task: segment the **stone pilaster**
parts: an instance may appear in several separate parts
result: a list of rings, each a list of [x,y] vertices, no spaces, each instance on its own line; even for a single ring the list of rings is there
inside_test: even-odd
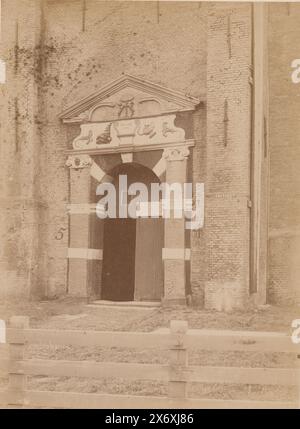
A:
[[[267,239],[268,229],[267,225],[268,211],[269,163],[268,140],[268,106],[267,43],[267,27],[268,23],[267,6],[263,3],[253,3],[253,37],[254,41],[253,52],[253,61],[254,65],[253,76],[253,103],[252,124],[251,173],[251,222],[250,275],[250,292],[253,296],[257,304],[265,304],[267,296]]]
[[[174,214],[174,194],[170,198],[170,218],[165,218],[165,242],[163,251],[164,269],[164,302],[167,304],[186,304],[186,298],[185,285],[186,283],[186,264],[185,262],[187,254],[185,247],[185,220],[183,216],[180,218],[175,218]],[[188,148],[184,147],[165,149],[163,156],[166,161],[166,182],[170,185],[177,183],[182,185],[186,182],[187,172],[187,158],[189,154]]]
[[[90,198],[91,180],[90,168],[92,164],[92,159],[87,155],[73,155],[68,158],[66,165],[70,167],[70,207],[69,211],[70,217],[69,226],[70,230],[69,232],[70,236],[68,252],[69,267],[68,278],[68,291],[70,295],[81,297],[87,297],[92,295],[93,282],[90,277],[96,269],[94,265],[100,265],[102,258],[102,249],[91,248],[91,227],[92,216],[97,216],[91,210]]]

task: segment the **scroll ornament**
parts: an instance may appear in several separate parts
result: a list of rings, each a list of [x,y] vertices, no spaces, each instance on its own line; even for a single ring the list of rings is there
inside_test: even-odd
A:
[[[168,148],[164,150],[163,157],[164,158],[168,161],[182,161],[188,158],[188,157],[190,153],[189,149],[186,147],[177,147],[173,148]]]

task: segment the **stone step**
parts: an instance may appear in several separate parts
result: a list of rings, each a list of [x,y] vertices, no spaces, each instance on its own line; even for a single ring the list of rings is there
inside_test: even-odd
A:
[[[96,300],[87,305],[89,306],[87,307],[104,307],[125,308],[137,308],[150,309],[157,308],[161,306],[161,302],[159,301],[118,301],[100,300]]]

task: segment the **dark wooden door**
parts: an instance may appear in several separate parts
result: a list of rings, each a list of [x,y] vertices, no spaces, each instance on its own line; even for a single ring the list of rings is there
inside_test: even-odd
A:
[[[152,301],[161,300],[163,293],[163,273],[162,250],[164,239],[164,223],[162,218],[139,218],[136,222],[136,250],[135,273],[135,300],[143,301]]]
[[[122,301],[134,301],[135,262],[136,225],[136,219],[105,219],[104,223],[103,254],[102,282],[101,291],[101,298],[105,300]]]

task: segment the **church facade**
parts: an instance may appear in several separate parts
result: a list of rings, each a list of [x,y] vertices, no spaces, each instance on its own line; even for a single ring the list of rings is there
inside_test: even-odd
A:
[[[189,303],[223,311],[246,308],[251,304],[288,304],[300,302],[299,267],[300,242],[299,225],[300,213],[299,176],[300,154],[297,85],[291,80],[291,63],[297,56],[296,47],[300,37],[299,25],[300,8],[298,4],[278,4],[214,2],[106,2],[95,0],[2,0],[1,58],[6,64],[6,79],[1,88],[0,279],[0,297],[57,297],[67,295],[94,300],[162,302],[167,305]],[[199,200],[201,211],[199,223],[195,228],[186,228],[187,220],[182,216],[149,216],[100,218],[99,213],[99,185],[116,190],[116,206],[126,197],[119,188],[123,176],[128,186],[141,183],[149,193],[149,205],[152,185],[192,184],[194,210],[197,203],[194,190],[201,189]]]

